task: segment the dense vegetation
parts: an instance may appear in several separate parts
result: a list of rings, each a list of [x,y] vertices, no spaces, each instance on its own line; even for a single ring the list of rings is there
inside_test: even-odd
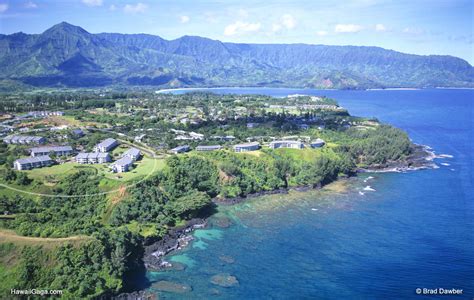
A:
[[[177,87],[184,86],[283,86],[329,88],[429,87],[446,86],[473,87],[473,67],[463,59],[447,56],[423,56],[407,54],[375,47],[335,46],[295,44],[288,45],[234,44],[197,37],[186,36],[172,41],[149,35],[91,34],[79,27],[62,22],[38,35],[19,33],[8,35],[0,35],[0,43],[5,51],[0,52],[1,89],[22,89],[29,86],[70,87],[92,87],[112,85]]]
[[[396,161],[403,161],[412,152],[412,145],[407,135],[400,130],[373,120],[351,116],[331,98],[302,96],[277,99],[258,95],[217,95],[205,93],[195,93],[177,96],[145,92],[100,94],[93,92],[71,95],[66,93],[5,95],[0,98],[0,109],[16,116],[5,116],[6,124],[22,126],[26,123],[33,129],[49,129],[44,119],[14,119],[27,108],[31,110],[64,110],[66,115],[61,121],[71,119],[81,125],[92,123],[85,137],[75,137],[62,131],[40,131],[50,142],[70,144],[89,151],[96,142],[107,136],[122,134],[122,138],[146,131],[146,144],[164,157],[163,167],[133,187],[109,194],[103,194],[110,189],[95,168],[81,166],[68,173],[49,181],[48,191],[60,196],[47,197],[15,194],[1,188],[0,205],[0,234],[9,233],[10,240],[0,244],[0,297],[8,297],[11,288],[63,289],[65,298],[76,299],[122,292],[129,273],[142,270],[143,240],[162,238],[171,227],[181,225],[191,218],[208,216],[214,212],[215,203],[225,199],[300,186],[320,187],[342,176],[351,176],[360,167],[383,165]],[[27,145],[6,145],[2,143],[0,147],[0,182],[30,191],[43,191],[44,183],[28,171],[16,171],[11,168],[13,160],[26,154]],[[256,139],[263,143],[292,134],[307,143],[318,136],[326,141],[326,146],[316,149],[270,149],[265,147],[258,151],[246,153],[234,153],[229,149],[231,144]],[[185,134],[192,132],[202,134],[202,139],[185,141],[191,145],[222,143],[227,149],[213,152],[193,152],[169,156],[161,147],[172,147],[183,142],[176,140],[176,129]],[[234,141],[215,141],[211,136],[234,135]],[[194,119],[196,123],[182,123],[181,119]],[[57,244],[41,244],[50,238]],[[26,245],[22,239],[26,237],[33,239]],[[248,127],[248,122],[252,122],[256,125]],[[106,128],[105,133],[96,128]]]

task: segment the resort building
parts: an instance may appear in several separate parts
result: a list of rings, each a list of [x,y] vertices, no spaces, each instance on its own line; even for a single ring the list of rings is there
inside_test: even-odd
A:
[[[319,138],[317,139],[310,144],[312,148],[317,148],[321,147],[325,145],[325,141]]]
[[[97,164],[109,162],[111,161],[111,157],[108,153],[98,152],[94,152],[90,153],[79,153],[76,157],[75,159],[77,163],[84,164]]]
[[[45,155],[46,156],[31,157],[25,158],[21,158],[14,161],[14,168],[17,170],[28,170],[30,169],[43,167],[52,165],[53,161],[49,156]]]
[[[283,140],[276,140],[278,141],[273,141],[269,143],[269,148],[273,149],[282,148],[301,149],[305,148],[304,147],[304,145],[301,141]]]
[[[32,112],[28,112],[28,116],[35,117],[39,117],[56,116],[63,116],[64,114],[64,112],[60,111],[30,111]]]
[[[218,145],[200,145],[195,148],[196,151],[202,151],[200,152],[206,151],[210,151],[221,150],[222,148],[222,146]]]
[[[115,139],[111,138],[107,138],[100,143],[95,146],[94,148],[94,152],[108,152],[112,150],[117,146],[118,146],[118,142]]]
[[[34,136],[25,136],[11,135],[4,138],[3,141],[8,144],[43,144],[47,141],[44,137]]]
[[[252,142],[250,143],[238,144],[233,146],[235,152],[245,152],[258,150],[260,148],[260,144],[257,142]]]
[[[31,148],[29,149],[31,157],[44,156],[51,154],[49,153],[53,153],[57,156],[65,156],[70,155],[74,152],[71,146],[46,146],[44,147],[37,147]]]
[[[170,150],[170,152],[174,153],[175,154],[182,153],[190,151],[190,146],[188,145],[182,145],[184,146],[179,146]]]
[[[131,158],[127,156],[125,156],[120,159],[114,162],[111,166],[113,172],[118,173],[126,172],[130,170],[133,164],[133,162]]]
[[[228,136],[212,136],[211,139],[219,140],[224,141],[231,141],[235,139],[235,137],[231,135],[226,135]]]
[[[192,138],[196,140],[202,140],[204,139],[204,135],[202,134],[201,134],[194,132],[190,132],[189,134],[191,137]]]
[[[137,160],[141,157],[141,153],[139,149],[135,148],[131,148],[122,154],[122,157],[128,157],[132,159],[132,161],[136,161]]]

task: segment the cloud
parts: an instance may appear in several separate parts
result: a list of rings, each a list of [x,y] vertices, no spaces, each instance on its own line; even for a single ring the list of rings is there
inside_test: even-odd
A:
[[[273,32],[277,32],[282,30],[285,29],[290,30],[296,27],[296,20],[292,15],[288,14],[283,14],[285,15],[281,16],[278,22],[273,24],[272,26],[272,30]]]
[[[224,34],[224,35],[229,36],[237,35],[250,32],[254,32],[259,31],[261,27],[261,23],[250,23],[238,21],[225,27]]]
[[[103,4],[103,0],[82,0],[82,3],[88,6],[93,7],[102,6]]]
[[[296,25],[296,21],[294,17],[293,16],[289,14],[286,14],[281,17],[281,19],[282,25],[287,29],[293,29]]]
[[[328,32],[324,30],[319,30],[321,31],[317,31],[316,34],[316,35],[321,37],[324,36],[328,35]]]
[[[35,3],[31,1],[30,1],[24,4],[24,6],[25,8],[30,9],[34,9],[38,8],[38,5]]]
[[[110,12],[111,11],[114,11],[118,8],[113,4],[112,3],[109,7]]]
[[[364,28],[360,25],[354,24],[337,24],[335,27],[335,32],[340,33],[356,33],[362,30]]]
[[[383,32],[387,31],[387,29],[384,24],[376,24],[375,27],[375,31],[379,32]]]
[[[0,13],[2,13],[8,10],[8,6],[9,8],[8,4],[2,3],[0,3]]]
[[[134,5],[132,4],[126,4],[124,7],[124,12],[130,14],[145,13],[148,8],[149,7],[145,4],[141,3],[138,3]]]
[[[180,17],[180,22],[183,23],[188,23],[190,21],[190,17],[185,15],[181,16]]]

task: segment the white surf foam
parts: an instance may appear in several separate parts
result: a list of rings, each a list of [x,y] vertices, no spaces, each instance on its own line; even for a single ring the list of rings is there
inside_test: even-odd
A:
[[[365,180],[364,178],[364,183],[365,183],[371,179],[375,178],[371,176],[367,177]]]
[[[371,187],[371,186],[367,186],[362,190],[367,191],[377,191]]]

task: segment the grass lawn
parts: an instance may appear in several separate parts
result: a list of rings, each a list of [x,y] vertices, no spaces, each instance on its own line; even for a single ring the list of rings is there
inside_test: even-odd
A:
[[[139,177],[143,177],[153,173],[164,168],[165,164],[165,159],[155,159],[144,156],[140,161],[134,163],[134,169],[128,172],[122,173],[114,173],[108,172],[103,174],[106,178],[111,179],[117,180],[121,182],[135,179]]]
[[[143,178],[164,168],[165,164],[165,159],[158,159],[145,156],[139,161],[134,163],[134,169],[128,172],[118,174],[110,171],[109,164],[79,164],[75,162],[68,162],[48,167],[34,169],[30,170],[20,171],[26,173],[30,179],[34,179],[33,184],[25,186],[21,186],[14,183],[10,184],[0,182],[14,188],[28,192],[48,194],[52,193],[52,188],[59,182],[67,176],[78,172],[82,169],[94,170],[102,179],[99,186],[101,190],[106,191],[112,190],[125,183],[139,178]],[[0,196],[4,195],[10,197],[16,196],[19,192],[0,186]],[[36,198],[36,196],[30,196],[25,193],[24,196]]]
[[[131,180],[138,177],[147,175],[151,173],[162,169],[165,165],[164,159],[155,159],[147,157],[144,157],[133,165],[136,167],[129,172],[119,174],[110,172],[109,164],[79,164],[75,162],[69,162],[49,167],[40,168],[24,171],[29,177],[38,181],[43,181],[44,183],[53,182],[75,172],[77,172],[81,169],[95,169],[99,175],[109,179],[117,180],[121,182]]]
[[[335,156],[335,154],[332,149],[325,147],[322,148],[312,149],[313,148],[295,149],[290,149],[282,148],[273,150],[279,153],[280,153],[290,157],[297,161],[305,161],[309,162],[313,161],[323,153],[334,154]]]
[[[40,181],[45,181],[47,182],[53,180],[59,180],[65,176],[77,171],[76,167],[79,164],[75,163],[71,163],[67,162],[67,163],[60,164],[48,167],[33,169],[32,170],[20,171],[27,174],[31,178]]]
[[[154,236],[158,233],[156,227],[156,225],[152,223],[148,224],[140,224],[136,221],[132,221],[132,222],[126,225],[125,226],[132,232],[139,234],[144,237]]]

